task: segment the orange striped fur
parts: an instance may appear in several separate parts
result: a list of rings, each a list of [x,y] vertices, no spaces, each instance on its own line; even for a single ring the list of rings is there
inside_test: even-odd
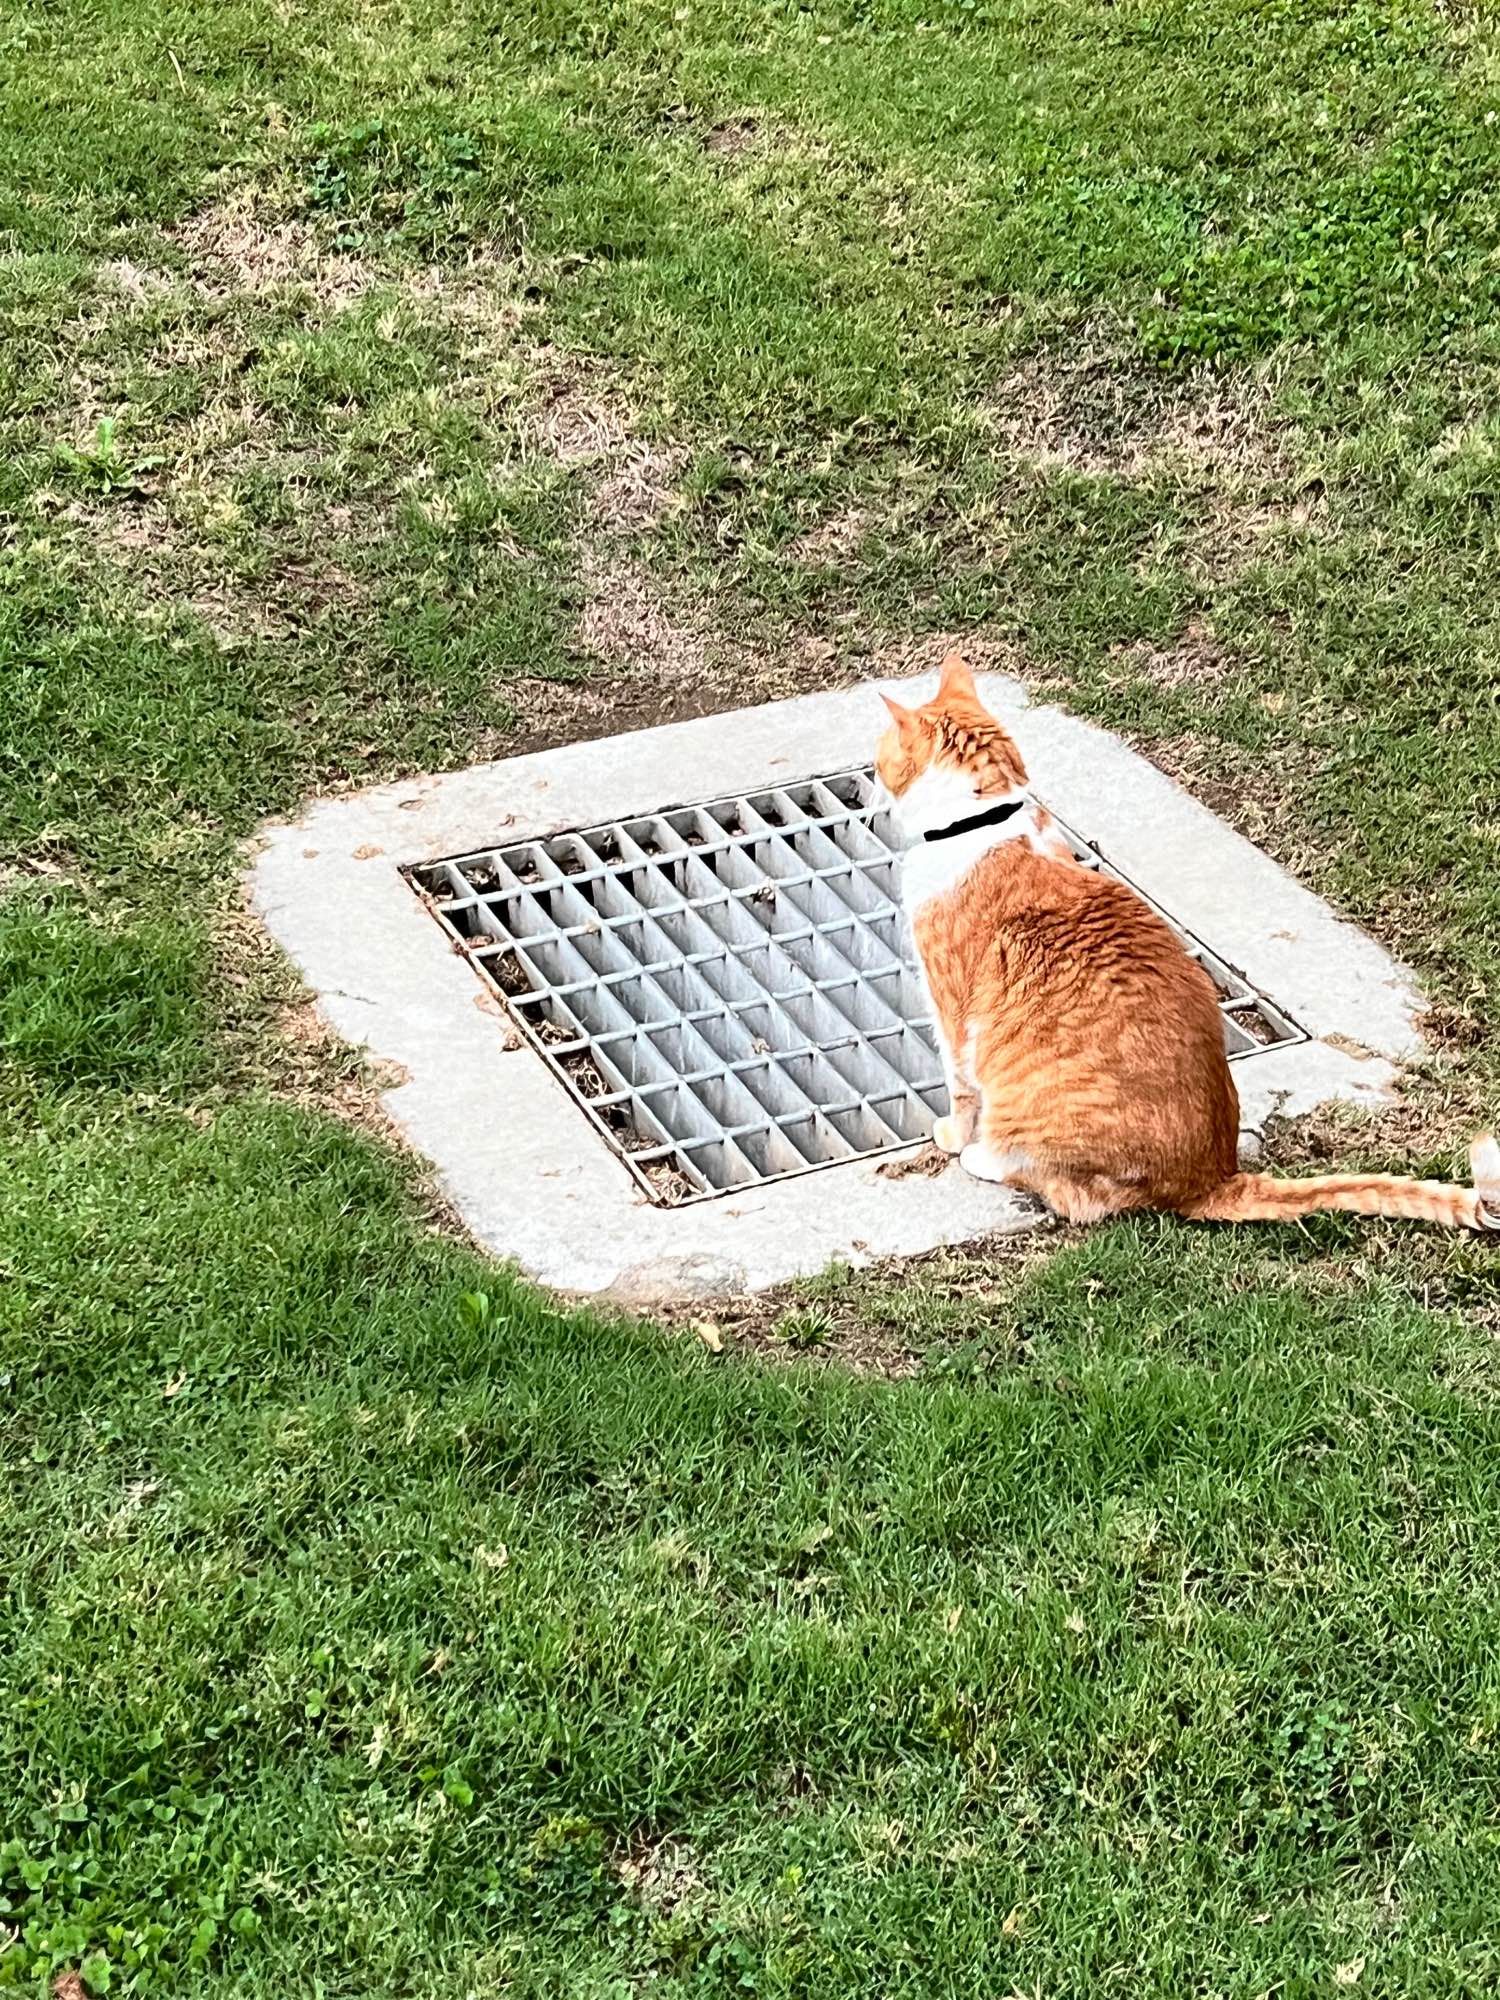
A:
[[[972,1173],[1037,1195],[1061,1216],[1081,1222],[1148,1208],[1211,1221],[1283,1220],[1326,1209],[1417,1219],[1455,1228],[1500,1231],[1500,1147],[1488,1136],[1472,1147],[1473,1188],[1375,1175],[1337,1175],[1293,1182],[1237,1170],[1238,1105],[1213,984],[1167,925],[1127,886],[1077,865],[1044,809],[1024,799],[1025,767],[1011,736],[982,705],[967,665],[955,654],[944,662],[938,694],[919,708],[887,700],[892,719],[877,748],[876,768],[908,837],[902,883],[948,1078],[952,1105],[933,1137]],[[999,826],[928,842],[921,838],[984,810],[987,803],[1014,803],[1017,811]]]

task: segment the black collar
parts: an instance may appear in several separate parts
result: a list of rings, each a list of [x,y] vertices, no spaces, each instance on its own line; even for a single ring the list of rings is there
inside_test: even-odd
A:
[[[1027,801],[1023,798],[1006,801],[982,811],[951,823],[944,827],[926,831],[923,836],[925,842],[935,842],[1003,823],[1024,808]]]

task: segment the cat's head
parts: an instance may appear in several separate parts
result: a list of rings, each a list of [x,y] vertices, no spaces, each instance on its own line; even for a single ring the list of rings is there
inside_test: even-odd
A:
[[[961,656],[953,652],[942,663],[938,691],[927,703],[911,708],[883,695],[892,720],[876,745],[875,772],[893,798],[899,801],[920,779],[930,775],[943,780],[945,790],[970,789],[976,798],[1001,796],[1024,785],[1027,776],[1020,753],[1004,728],[980,701],[971,670]]]

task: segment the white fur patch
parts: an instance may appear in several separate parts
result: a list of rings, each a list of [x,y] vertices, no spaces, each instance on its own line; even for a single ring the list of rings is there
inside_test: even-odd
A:
[[[932,1140],[939,1150],[950,1155],[961,1153],[967,1141],[964,1136],[964,1125],[972,1126],[972,1119],[961,1122],[953,1114],[936,1119],[933,1127]]]
[[[1016,1176],[1029,1173],[1033,1165],[1029,1156],[1020,1151],[995,1152],[980,1140],[964,1147],[960,1157],[960,1165],[973,1177],[990,1182],[1006,1183]]]
[[[1500,1144],[1493,1135],[1487,1135],[1473,1142],[1470,1153],[1472,1178],[1477,1198],[1477,1215],[1481,1226],[1492,1231],[1500,1231]]]
[[[1043,838],[1030,802],[1020,789],[983,798],[976,794],[971,781],[948,769],[929,769],[893,805],[893,813],[906,845],[901,864],[902,896],[909,917],[913,918],[924,904],[951,891],[990,851],[1006,842],[1030,837],[1040,850]],[[1017,800],[1026,800],[1022,810],[996,825],[934,841],[925,840],[928,831],[938,831],[980,811]]]

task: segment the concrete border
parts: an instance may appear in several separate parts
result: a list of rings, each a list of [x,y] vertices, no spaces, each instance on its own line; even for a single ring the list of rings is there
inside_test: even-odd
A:
[[[818,1270],[836,1258],[859,1262],[1037,1226],[1036,1207],[950,1167],[938,1176],[890,1177],[876,1161],[854,1162],[672,1210],[651,1205],[532,1050],[484,1003],[484,990],[398,871],[404,865],[837,770],[868,759],[883,718],[874,692],[888,681],[584,743],[316,802],[298,822],[267,827],[251,873],[252,900],[340,1035],[405,1072],[382,1100],[400,1130],[433,1164],[444,1190],[480,1242],[558,1289],[643,1301],[746,1292]],[[1405,969],[1116,737],[1052,707],[1031,704],[1019,682],[989,675],[983,695],[1017,735],[1038,795],[1183,924],[1308,1030],[1309,1041],[1248,1056],[1234,1065],[1247,1130],[1255,1132],[1273,1112],[1298,1115],[1327,1100],[1377,1101],[1388,1094],[1399,1064],[1418,1052],[1421,997]]]

